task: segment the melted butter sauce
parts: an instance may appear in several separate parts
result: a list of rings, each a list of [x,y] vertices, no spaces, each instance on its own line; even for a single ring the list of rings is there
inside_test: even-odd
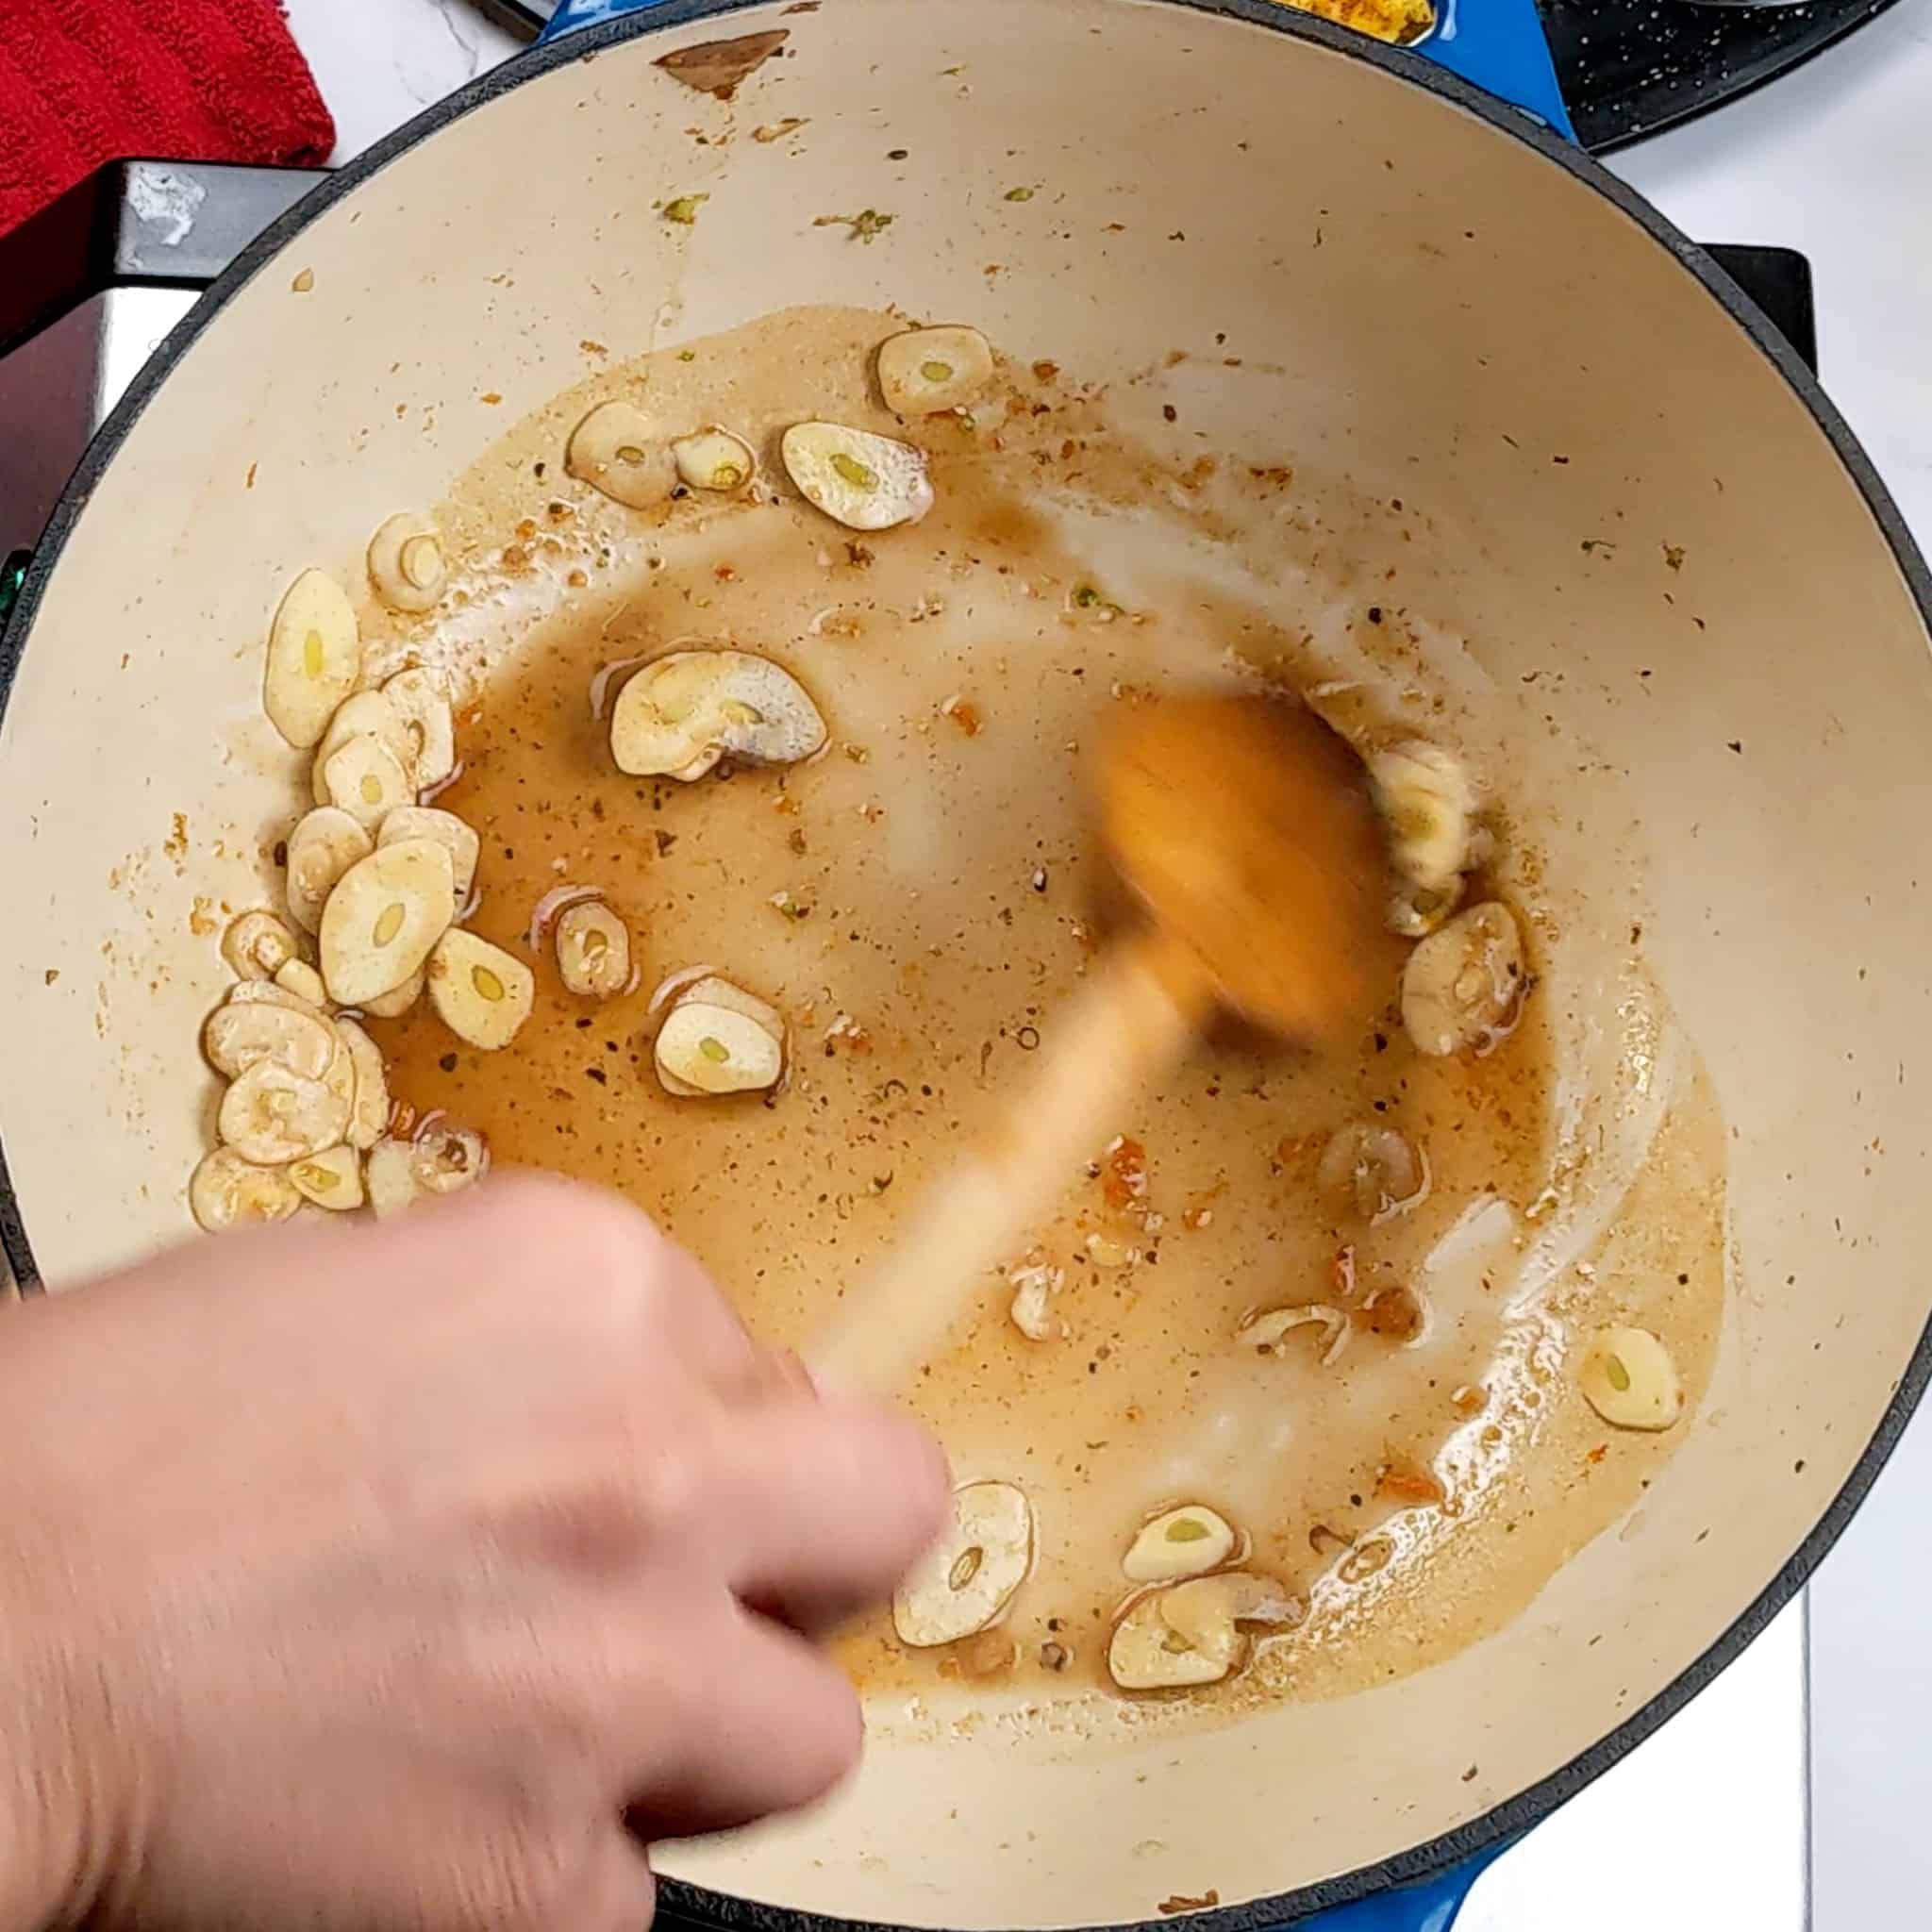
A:
[[[1307,608],[1246,568],[1255,519],[1281,515],[1283,473],[1165,465],[1109,426],[1108,398],[1075,391],[1048,365],[1009,369],[974,420],[897,425],[868,391],[871,352],[900,322],[859,310],[796,311],[598,376],[522,425],[459,484],[440,520],[469,562],[456,612],[377,637],[388,661],[441,661],[474,686],[458,775],[439,799],[482,835],[476,931],[532,960],[537,1008],[509,1052],[475,1053],[422,1007],[378,1031],[401,1098],[484,1131],[496,1158],[618,1188],[700,1255],[761,1337],[800,1346],[891,1239],[908,1204],[1049,1037],[1113,915],[1087,838],[1085,746],[1106,710],[1166,688],[1261,674],[1308,691],[1357,742],[1400,735],[1401,711],[1314,643]],[[1259,1698],[1338,1695],[1448,1655],[1511,1616],[1571,1551],[1622,1515],[1670,1451],[1670,1439],[1609,1438],[1565,1379],[1571,1340],[1612,1320],[1657,1326],[1697,1393],[1707,1378],[1724,1305],[1721,1131],[1706,1082],[1633,965],[1566,960],[1567,913],[1534,839],[1535,800],[1511,797],[1493,886],[1519,908],[1541,973],[1516,1030],[1487,1058],[1441,1062],[1414,1053],[1391,1005],[1355,1052],[1317,1062],[1224,1031],[1117,1125],[1145,1151],[1145,1193],[1126,1199],[1101,1149],[1016,1262],[1059,1270],[1055,1340],[1024,1338],[998,1275],[908,1397],[946,1441],[958,1476],[1018,1481],[1036,1507],[1038,1560],[1008,1620],[1017,1663],[980,1679],[971,1652],[906,1653],[883,1617],[846,1640],[846,1659],[869,1690],[951,1725],[1217,1723]],[[1185,1500],[1219,1507],[1310,1612],[1232,1684],[1180,1697],[1125,1701],[1106,1688],[1106,1635],[1128,1591],[1118,1560],[1145,1517]],[[605,718],[619,679],[641,658],[707,642],[765,653],[799,675],[825,713],[831,741],[809,766],[680,783],[625,778],[610,761]],[[660,520],[622,511],[562,476],[562,442],[585,409],[615,394],[643,402],[673,434],[718,420],[761,450],[761,486],[733,506],[681,502]],[[651,1068],[652,990],[704,966],[778,1007],[790,1024],[788,1079],[774,1094],[703,1102],[667,1096]],[[776,434],[808,414],[912,437],[932,452],[938,508],[917,527],[860,539],[798,502],[776,464]],[[1328,1138],[1353,1122],[1391,1125],[1425,1151],[1432,1186],[1413,1211],[1378,1220],[1317,1175]],[[563,991],[539,913],[594,890],[627,922],[639,968],[630,992],[597,1006]],[[1336,1302],[1353,1320],[1333,1363],[1309,1327],[1266,1357],[1233,1341],[1257,1308]],[[1393,1286],[1414,1291],[1427,1316],[1418,1335],[1377,1333],[1365,1303]],[[1427,640],[1388,636],[1384,672],[1408,680]],[[1127,1267],[1096,1266],[1088,1239],[1135,1254]]]

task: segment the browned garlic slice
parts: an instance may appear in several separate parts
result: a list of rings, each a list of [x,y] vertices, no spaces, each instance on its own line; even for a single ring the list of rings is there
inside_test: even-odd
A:
[[[724,979],[713,976],[700,979],[683,991],[660,1025],[654,1043],[654,1062],[665,1091],[681,1097],[717,1096],[768,1089],[777,1084],[784,1069],[785,1022],[775,1009]]]
[[[414,667],[395,675],[381,689],[401,723],[410,755],[404,760],[418,790],[440,786],[453,775],[456,766],[453,709],[445,687],[436,672]]]
[[[413,799],[413,788],[406,769],[388,747],[373,734],[352,738],[332,753],[319,770],[325,802],[347,812],[373,834],[391,811]]]
[[[357,818],[334,806],[322,806],[303,816],[288,839],[285,891],[291,916],[304,929],[313,932],[319,927],[324,906],[344,873],[375,849],[372,837]]]
[[[1330,1305],[1302,1305],[1260,1312],[1239,1326],[1235,1339],[1238,1344],[1274,1353],[1289,1334],[1304,1325],[1319,1325],[1323,1328],[1321,1362],[1324,1367],[1332,1364],[1346,1346],[1351,1328],[1346,1312]]]
[[[1593,1339],[1578,1372],[1579,1389],[1603,1420],[1619,1428],[1654,1432],[1668,1429],[1681,1418],[1685,1398],[1682,1381],[1669,1352],[1656,1335],[1636,1326],[1602,1330]]]
[[[332,998],[342,1007],[358,1007],[368,998],[398,988],[425,962],[431,950],[449,926],[455,911],[452,871],[447,848],[431,841],[413,840],[380,848],[348,869],[329,896],[321,920],[320,943],[323,974]]]
[[[364,1028],[354,1020],[340,1018],[334,1024],[354,1073],[354,1105],[345,1139],[350,1148],[366,1152],[386,1133],[391,1109],[382,1055]]]
[[[374,736],[391,754],[414,791],[416,749],[406,721],[396,702],[384,691],[362,691],[355,693],[339,708],[316,748],[311,769],[311,791],[317,806],[332,803],[324,774],[330,758],[352,740]]]
[[[422,995],[426,982],[426,971],[420,967],[402,985],[389,992],[372,996],[359,1002],[360,1008],[365,1014],[380,1019],[394,1019],[408,1011]]]
[[[409,840],[425,839],[443,845],[451,858],[454,893],[459,908],[468,902],[475,877],[480,849],[478,834],[465,822],[453,813],[437,808],[405,805],[391,811],[383,821],[376,841],[378,848]]]
[[[227,1147],[219,1148],[203,1158],[190,1182],[189,1204],[195,1222],[208,1233],[218,1233],[235,1225],[277,1223],[289,1219],[301,1205],[301,1193],[281,1170],[254,1165]]]
[[[473,1130],[437,1124],[418,1133],[411,1149],[411,1172],[418,1191],[438,1196],[458,1191],[479,1181],[488,1170],[488,1149],[482,1136]]]
[[[558,919],[555,941],[559,974],[568,991],[576,996],[608,999],[627,990],[632,976],[630,933],[622,919],[605,903],[591,899],[569,906]]]
[[[319,972],[306,961],[294,958],[285,962],[275,974],[275,985],[318,1009],[327,1005],[327,993]]]
[[[507,951],[463,929],[453,927],[444,933],[430,955],[427,967],[427,987],[431,1003],[446,1025],[466,1042],[487,1052],[508,1047],[533,1009],[535,980],[530,968]]]
[[[785,432],[781,441],[782,458],[793,483],[813,506],[847,526],[865,531],[877,531],[920,521],[933,507],[934,495],[924,453],[910,444],[828,422],[799,423]]]
[[[1396,873],[1411,886],[1434,893],[1448,894],[1470,861],[1478,794],[1462,761],[1440,746],[1421,741],[1408,741],[1372,755],[1367,763],[1374,795],[1389,833],[1391,859]]]
[[[1141,1690],[1200,1687],[1223,1680],[1245,1658],[1250,1643],[1242,1624],[1284,1627],[1299,1620],[1300,1606],[1267,1579],[1237,1572],[1179,1583],[1137,1598],[1118,1623],[1108,1651],[1108,1671],[1121,1689]]]
[[[354,689],[361,667],[361,645],[354,610],[341,588],[322,571],[311,569],[301,574],[288,589],[271,625],[264,686],[264,708],[274,726],[291,745],[305,749],[318,743],[337,708]]]
[[[1414,947],[1406,963],[1400,991],[1404,1026],[1419,1051],[1433,1058],[1488,1051],[1500,1041],[1516,1023],[1524,989],[1524,967],[1521,935],[1514,914],[1500,902],[1489,901],[1465,909]]]
[[[297,957],[297,941],[287,925],[273,914],[260,909],[242,913],[231,923],[223,938],[222,957],[242,980],[271,980],[281,967]]]
[[[566,448],[566,472],[627,508],[649,509],[667,502],[675,486],[676,471],[668,448],[658,438],[648,416],[629,402],[610,401],[591,410],[576,426]]]
[[[402,512],[389,518],[376,529],[368,548],[366,562],[371,584],[385,604],[403,612],[421,613],[435,608],[447,583],[447,567],[438,528],[431,519],[415,512]]]
[[[290,1072],[313,1080],[321,1080],[337,1049],[334,1032],[326,1021],[291,1007],[256,1001],[231,1002],[216,1009],[204,1025],[202,1040],[204,1054],[216,1072],[232,1080],[260,1061],[272,1061]]]
[[[309,1158],[292,1162],[286,1171],[288,1177],[303,1197],[317,1206],[335,1211],[349,1211],[363,1206],[364,1189],[360,1161],[353,1147],[341,1144]]]
[[[1378,1124],[1355,1123],[1338,1131],[1326,1144],[1317,1171],[1318,1183],[1326,1191],[1349,1193],[1357,1210],[1374,1227],[1415,1209],[1426,1200],[1433,1185],[1426,1151],[1394,1129]]]
[[[808,691],[791,674],[768,658],[734,650],[676,652],[643,666],[624,685],[611,714],[610,741],[617,768],[630,775],[669,775],[689,783],[706,774],[727,754],[744,762],[765,765],[791,763],[815,755],[826,741],[825,724]]]
[[[999,1622],[1032,1567],[1034,1516],[1024,1492],[1006,1482],[981,1481],[962,1486],[954,1491],[950,1520],[938,1541],[911,1569],[893,1599],[893,1624],[900,1640],[910,1647],[931,1647],[962,1640]]]
[[[1158,1514],[1142,1528],[1123,1558],[1122,1569],[1129,1580],[1140,1583],[1166,1582],[1201,1575],[1218,1568],[1231,1557],[1238,1541],[1234,1528],[1217,1512],[1201,1505],[1185,1505]]]
[[[958,325],[911,329],[887,339],[877,350],[876,372],[880,391],[888,408],[899,415],[924,415],[963,408],[980,397],[991,380],[994,367],[992,352],[986,337],[978,329]]]
[[[746,441],[716,425],[704,430],[673,441],[671,449],[679,479],[691,489],[721,493],[733,493],[744,488],[756,475],[756,457]]]
[[[323,1080],[293,1073],[271,1059],[259,1059],[246,1069],[223,1095],[218,1116],[219,1138],[241,1157],[258,1165],[274,1166],[310,1157],[341,1141],[349,1121],[351,1101]]]

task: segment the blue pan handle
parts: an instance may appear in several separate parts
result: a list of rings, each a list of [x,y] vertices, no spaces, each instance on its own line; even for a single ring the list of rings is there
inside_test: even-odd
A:
[[[1276,1932],[1451,1932],[1474,1885],[1503,1848],[1493,1847],[1476,1855],[1434,1878],[1413,1886],[1401,1888],[1280,1928]]]

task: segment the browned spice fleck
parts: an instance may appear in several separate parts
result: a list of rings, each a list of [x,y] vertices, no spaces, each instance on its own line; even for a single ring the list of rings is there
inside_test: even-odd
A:
[[[1157,1908],[1160,1913],[1167,1916],[1211,1908],[1220,1905],[1219,1890],[1210,1889],[1198,1896],[1175,1894],[1161,1902]]]

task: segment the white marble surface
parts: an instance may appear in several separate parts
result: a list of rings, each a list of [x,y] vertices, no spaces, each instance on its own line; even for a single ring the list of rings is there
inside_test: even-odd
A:
[[[1924,539],[1932,539],[1932,363],[1923,348],[1932,307],[1932,250],[1924,246],[1932,182],[1932,0],[1903,0],[1885,19],[1771,89],[1618,158],[1617,170],[1699,240],[1785,243],[1806,251],[1817,271],[1822,354],[1828,386]],[[1922,1419],[1813,1591],[1814,1914],[1818,1932],[1924,1923],[1932,1886],[1932,1653],[1925,1608],[1932,1583],[1919,1496],[1932,1487],[1932,1415]],[[342,157],[358,150],[483,68],[509,56],[517,43],[458,0],[288,0],[293,25],[339,122]],[[1651,1890],[1641,1917],[1654,1932],[1758,1923],[1742,1893],[1724,1906]],[[1522,1923],[1541,1932],[1577,1926],[1572,1900],[1549,1899]],[[1645,1861],[1641,1845],[1626,1847],[1623,1876],[1637,1880]]]

